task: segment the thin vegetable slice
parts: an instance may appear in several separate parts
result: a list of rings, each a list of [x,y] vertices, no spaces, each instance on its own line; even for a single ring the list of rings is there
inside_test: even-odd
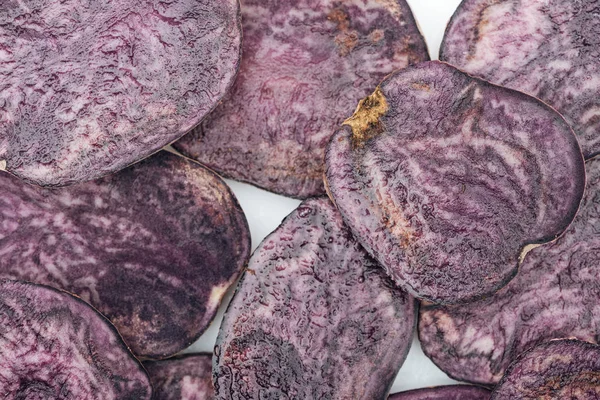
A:
[[[440,51],[440,58],[474,75],[498,84],[528,93],[541,99],[557,109],[573,128],[581,144],[586,158],[590,158],[600,153],[600,64],[596,61],[600,55],[600,20],[597,15],[597,2],[593,0],[574,0],[566,2],[561,0],[538,1],[516,0],[497,1],[493,0],[463,0],[449,23]]]
[[[517,277],[504,288],[492,296],[474,303],[450,307],[423,305],[420,315],[419,334],[424,352],[443,370],[456,379],[493,385],[498,382],[511,361],[519,354],[536,344],[555,338],[574,337],[596,343],[600,334],[600,312],[594,299],[600,298],[600,278],[596,272],[600,260],[600,160],[587,161],[587,189],[579,212],[569,230],[555,242],[532,250],[526,257]]]
[[[212,400],[215,398],[212,380],[212,354],[187,354],[182,356],[165,360],[144,362],[144,366],[148,373],[154,389],[154,400]]]
[[[555,340],[542,344],[524,353],[510,366],[505,375],[492,394],[491,400],[547,399],[595,400],[600,398],[600,346],[577,340]]]
[[[11,280],[0,280],[0,391],[5,399],[124,400],[151,400],[152,391],[147,375],[141,365],[131,354],[110,322],[83,301],[67,293],[49,287]]]
[[[145,358],[164,358],[179,352],[195,341],[211,322],[228,287],[237,279],[248,259],[250,250],[250,235],[244,214],[232,193],[223,181],[212,172],[197,164],[167,152],[163,152],[114,175],[95,181],[58,189],[46,189],[28,185],[7,174],[0,175],[0,238],[0,276],[33,281],[64,289],[80,296],[98,309],[114,323],[136,355]]]
[[[413,299],[394,285],[354,239],[328,198],[306,200],[285,219],[280,227],[263,241],[254,254],[223,320],[215,348],[213,380],[218,399],[242,398],[247,399],[312,399],[321,398],[384,399],[410,347],[416,311]]]
[[[457,385],[452,385],[448,386],[443,386],[426,388],[413,390],[394,394],[389,396],[388,400],[489,400],[491,393],[489,390],[477,386]]]
[[[119,170],[150,155],[179,138],[199,123],[216,105],[230,88],[239,67],[241,46],[240,6],[237,0],[202,1],[192,0],[119,0],[105,1],[83,0],[6,0],[0,10],[0,167],[30,182],[45,186],[61,186],[94,179]]]
[[[326,156],[329,192],[356,238],[382,265],[397,284],[419,298],[438,303],[460,303],[490,294],[502,287],[516,274],[521,254],[527,246],[553,240],[567,228],[576,213],[584,190],[585,176],[583,159],[574,134],[562,117],[549,107],[532,97],[473,78],[446,63],[430,62],[396,72],[386,78],[372,95],[362,100],[356,112],[332,137]]]
[[[293,197],[302,198],[325,194],[322,180],[324,150],[332,132],[352,110],[360,99],[370,93],[381,79],[394,70],[429,58],[424,40],[405,0],[353,0],[341,2],[336,0],[282,0],[278,1],[242,0],[244,46],[240,74],[228,98],[194,131],[175,144],[178,150],[228,177],[253,184],[271,191]]]

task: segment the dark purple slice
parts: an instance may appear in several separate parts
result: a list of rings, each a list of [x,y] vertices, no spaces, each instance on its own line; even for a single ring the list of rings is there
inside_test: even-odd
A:
[[[218,399],[384,399],[396,375],[408,352],[411,342],[416,310],[414,299],[395,287],[377,264],[354,239],[335,208],[327,198],[306,200],[283,221],[282,225],[263,241],[253,255],[226,313],[216,343],[213,369],[215,388]]]
[[[488,390],[477,386],[457,385],[450,385],[448,386],[443,386],[426,388],[413,390],[394,394],[389,396],[388,400],[489,400],[491,392]]]
[[[326,153],[327,170],[326,175],[330,193],[357,240],[379,261],[397,284],[417,297],[439,303],[456,303],[474,299],[492,293],[506,284],[516,273],[522,252],[527,245],[552,241],[565,230],[575,215],[583,193],[585,179],[583,158],[573,132],[559,114],[532,97],[473,78],[445,63],[429,62],[397,72],[386,78],[372,95],[361,101],[356,112],[334,135]]]
[[[498,382],[511,361],[520,353],[538,343],[555,338],[574,337],[595,343],[600,335],[600,310],[595,299],[600,298],[600,277],[597,271],[600,262],[600,159],[587,162],[587,190],[578,214],[568,231],[556,241],[533,250],[527,254],[518,274],[507,286],[492,296],[474,303],[447,307],[427,305],[422,305],[419,326],[419,335],[424,352],[445,372],[456,379],[493,385]]]
[[[187,354],[182,356],[170,359],[159,361],[148,361],[143,363],[147,371],[154,390],[154,395],[153,400],[212,400],[215,398],[212,380],[212,354]]]
[[[600,19],[597,15],[597,0],[558,0],[538,1],[516,0],[463,0],[448,25],[440,52],[440,59],[448,62],[471,74],[500,85],[526,92],[543,100],[559,111],[573,128],[581,144],[585,157],[589,158],[600,153],[600,62]]]
[[[241,46],[240,8],[237,0],[202,1],[194,0],[171,0],[167,1],[129,0],[98,1],[90,0],[5,0],[0,9],[0,167],[28,181],[45,186],[60,186],[94,179],[119,170],[150,155],[179,138],[199,123],[216,105],[230,88],[239,66]]]
[[[546,342],[520,355],[510,367],[492,394],[491,399],[498,400],[546,399],[595,400],[600,399],[600,346],[577,340],[571,340],[566,339]]]
[[[83,301],[67,293],[45,286],[17,281],[0,280],[0,392],[4,399],[53,400],[148,400],[152,398],[152,391],[148,377],[142,366],[132,355],[111,323]]]
[[[144,358],[163,358],[177,353],[195,341],[211,322],[227,289],[239,276],[249,257],[250,235],[244,214],[231,191],[219,177],[204,167],[167,152],[162,152],[116,174],[94,181],[59,189],[46,189],[28,185],[7,174],[0,174],[0,277],[9,277],[51,285],[77,294],[97,308],[113,322],[135,354]]]
[[[368,95],[385,76],[394,70],[429,58],[424,40],[405,0],[309,0],[242,0],[243,30],[243,56],[239,75],[228,98],[196,129],[174,145],[178,150],[228,177],[253,184],[271,191],[293,197],[303,198],[325,194],[322,178],[324,168],[323,157],[325,148],[332,132],[354,108],[358,100]]]

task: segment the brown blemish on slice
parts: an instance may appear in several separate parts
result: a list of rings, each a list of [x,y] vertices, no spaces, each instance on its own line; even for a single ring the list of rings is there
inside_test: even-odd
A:
[[[338,45],[339,49],[340,56],[346,56],[351,53],[354,48],[358,45],[359,37],[357,31],[347,31],[341,33],[336,36],[335,41],[336,45]]]
[[[379,29],[374,29],[369,35],[369,40],[373,43],[377,43],[381,41],[384,38],[385,34],[383,30]]]
[[[351,53],[358,44],[359,40],[359,35],[357,31],[348,29],[350,27],[348,14],[344,11],[340,9],[334,9],[328,14],[327,19],[336,23],[337,27],[336,28],[340,31],[336,36],[334,40],[335,43],[338,47],[340,56],[346,56]]]
[[[414,83],[411,85],[413,89],[429,92],[431,89],[430,85],[429,85],[425,83],[420,83]]]
[[[337,29],[341,31],[345,31],[348,30],[349,26],[348,16],[343,10],[339,9],[334,9],[328,14],[327,19],[336,23],[337,23]]]
[[[379,86],[373,94],[360,101],[356,110],[353,116],[344,121],[342,125],[347,125],[351,127],[353,133],[352,137],[354,146],[362,146],[369,139],[383,132],[384,128],[379,119],[388,111],[389,107],[386,99]]]
[[[397,240],[397,244],[402,248],[406,249],[410,247],[414,237],[412,228],[410,223],[402,213],[402,210],[394,202],[390,197],[377,190],[376,195],[377,202],[382,212],[381,222]]]
[[[570,376],[564,377],[563,375],[550,377],[545,384],[533,393],[537,398],[545,400],[551,400],[556,398],[556,393],[562,389],[567,388],[574,390],[577,388],[585,390],[590,387],[597,387],[600,383],[600,374],[595,371],[587,371],[575,376]]]
[[[398,21],[402,18],[402,12],[401,8],[399,4],[396,0],[376,0],[376,1],[389,11],[392,16]]]

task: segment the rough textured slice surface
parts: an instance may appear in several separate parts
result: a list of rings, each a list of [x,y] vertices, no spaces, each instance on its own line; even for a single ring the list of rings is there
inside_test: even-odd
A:
[[[224,318],[215,348],[213,372],[217,399],[384,399],[410,347],[416,311],[414,300],[404,292],[395,288],[393,283],[354,239],[328,198],[306,200],[287,217],[279,228],[264,240],[255,252]]]
[[[123,168],[146,157],[179,138],[199,123],[230,88],[239,66],[241,46],[240,10],[238,0],[137,0],[133,1],[119,0],[5,0],[0,8],[0,167],[22,178],[43,186],[59,186],[94,179]]]
[[[48,287],[18,281],[0,280],[0,391],[4,399],[67,400],[151,400],[152,390],[147,376],[141,365],[131,354],[110,322],[83,301],[67,293]]]
[[[477,386],[457,385],[453,385],[451,386],[443,386],[426,388],[413,390],[394,394],[389,396],[388,400],[489,400],[491,392],[488,390]]]
[[[596,301],[600,296],[600,278],[597,272],[600,259],[600,160],[591,160],[586,166],[588,180],[586,193],[579,212],[572,225],[564,235],[555,242],[532,250],[526,257],[517,276],[504,288],[492,296],[474,303],[450,307],[422,306],[419,325],[419,335],[424,352],[443,370],[456,379],[487,384],[497,383],[512,360],[519,354],[535,344],[555,338],[574,337],[595,343],[600,334],[600,310]]]
[[[408,6],[404,0],[284,0],[278,1],[242,0],[244,53],[238,77],[228,98],[196,129],[174,145],[178,150],[229,177],[250,183],[274,192],[299,198],[325,194],[322,180],[324,150],[333,130],[350,114],[358,101],[369,94],[384,77],[395,69],[429,59],[426,46]]]
[[[600,56],[600,23],[597,0],[574,0],[566,2],[561,0],[535,1],[521,0],[464,0],[455,13],[448,27],[441,47],[440,58],[472,74],[501,85],[523,91],[543,100],[558,110],[573,128],[581,144],[586,158],[600,154],[600,65],[597,61]]]
[[[147,371],[154,390],[154,400],[212,400],[215,398],[212,380],[212,354],[188,354],[180,357],[159,361],[148,361],[143,363]]]
[[[326,156],[329,192],[355,236],[383,266],[396,283],[417,297],[439,303],[459,303],[492,293],[507,283],[516,273],[522,251],[526,245],[551,241],[565,230],[575,215],[583,193],[585,178],[583,159],[575,136],[562,117],[543,103],[527,95],[473,78],[445,63],[429,62],[389,75],[373,94],[362,101],[356,112],[332,137]]]
[[[0,200],[0,276],[28,280],[61,288],[77,294],[97,308],[113,322],[137,356],[152,358],[160,358],[172,355],[182,350],[198,338],[211,321],[227,288],[237,279],[249,257],[250,235],[245,217],[237,201],[225,183],[212,172],[195,163],[169,153],[162,152],[114,175],[94,181],[59,189],[45,189],[28,185],[7,174],[0,175],[0,186],[3,192]]]
[[[592,400],[600,399],[600,346],[576,340],[554,340],[542,344],[524,353],[510,366],[505,375],[492,394],[492,400],[549,399]]]

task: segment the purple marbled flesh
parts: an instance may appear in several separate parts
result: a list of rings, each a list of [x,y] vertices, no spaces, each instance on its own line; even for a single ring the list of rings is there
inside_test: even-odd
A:
[[[414,299],[395,287],[375,262],[354,239],[335,208],[327,198],[306,200],[285,219],[280,227],[264,240],[255,252],[224,318],[217,341],[213,363],[213,380],[218,399],[385,399],[398,370],[406,357],[411,342],[416,310]]]
[[[573,132],[559,114],[532,97],[473,78],[445,63],[429,62],[394,73],[386,78],[374,93],[361,102],[356,112],[333,136],[326,154],[326,176],[330,194],[356,238],[382,265],[397,284],[417,297],[438,303],[460,303],[492,293],[506,284],[516,274],[521,254],[526,245],[551,241],[566,229],[576,213],[583,193],[585,178],[583,158]]]
[[[491,392],[488,390],[477,386],[457,385],[451,385],[449,386],[443,386],[426,388],[413,390],[394,394],[389,396],[388,400],[489,400]]]
[[[253,184],[274,192],[298,198],[325,194],[322,178],[324,168],[323,157],[325,147],[333,131],[353,109],[359,100],[369,94],[384,77],[392,71],[429,58],[424,40],[405,0],[282,0],[278,1],[242,0],[243,30],[243,56],[239,75],[228,98],[196,129],[174,145],[178,150],[228,177]]]
[[[600,62],[600,20],[597,16],[599,0],[555,0],[539,1],[517,0],[463,0],[448,25],[440,53],[440,59],[456,66],[469,73],[500,85],[526,92],[541,99],[556,108],[573,128],[580,142],[585,156],[589,158],[600,153]]]
[[[180,357],[159,361],[148,361],[143,363],[147,371],[154,390],[154,395],[153,400],[212,400],[215,398],[212,380],[212,354],[187,354]]]
[[[212,172],[197,164],[167,152],[160,153],[118,173],[98,180],[58,189],[46,189],[28,185],[8,174],[0,174],[0,276],[37,282],[67,290],[80,296],[98,309],[113,322],[135,354],[143,358],[163,358],[181,351],[199,337],[212,320],[227,288],[234,283],[248,260],[250,248],[250,235],[245,217],[230,189]]]
[[[596,400],[600,398],[600,346],[577,340],[563,339],[565,340],[554,340],[539,345],[520,355],[509,368],[500,382],[493,391],[491,399],[496,400],[531,400],[535,399],[546,400],[556,399],[583,400]]]
[[[114,327],[99,313],[83,301],[67,293],[49,287],[17,281],[0,280],[0,391],[3,399],[54,400],[149,400],[153,394],[148,377],[141,365],[131,354]]]
[[[230,88],[239,66],[241,46],[240,8],[237,0],[174,0],[166,1],[144,0],[27,0],[5,0],[0,8],[0,167],[28,181],[44,186],[61,186],[94,179],[119,170],[150,155],[180,137],[199,123],[216,105]]]
[[[486,384],[494,384],[498,382],[510,362],[519,354],[535,344],[555,338],[574,337],[595,343],[600,335],[600,311],[597,300],[600,296],[600,279],[597,270],[600,260],[600,167],[600,159],[587,162],[587,190],[578,214],[568,231],[556,241],[533,250],[527,254],[518,274],[507,286],[492,296],[474,303],[449,307],[422,305],[420,315],[419,334],[424,352],[443,370],[456,379]]]

